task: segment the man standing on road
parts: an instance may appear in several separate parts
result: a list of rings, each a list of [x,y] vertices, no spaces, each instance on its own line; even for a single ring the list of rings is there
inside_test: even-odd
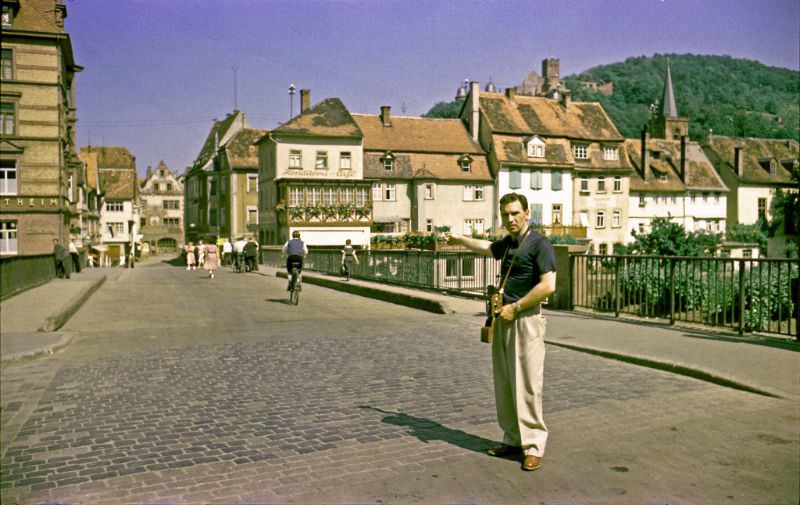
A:
[[[447,235],[449,242],[463,245],[474,252],[501,260],[501,279],[510,270],[503,294],[503,307],[495,322],[492,350],[493,372],[498,422],[504,433],[503,444],[488,451],[490,455],[500,457],[524,454],[522,470],[532,471],[541,467],[548,435],[542,412],[542,395],[546,321],[541,313],[541,302],[556,290],[556,267],[554,251],[549,239],[529,230],[530,213],[526,196],[510,192],[500,199],[501,220],[509,235],[495,242],[451,234]]]
[[[64,247],[60,243],[59,239],[53,239],[53,251],[55,266],[55,273],[58,278],[70,278],[70,270],[68,270],[69,265],[67,263],[69,256]]]

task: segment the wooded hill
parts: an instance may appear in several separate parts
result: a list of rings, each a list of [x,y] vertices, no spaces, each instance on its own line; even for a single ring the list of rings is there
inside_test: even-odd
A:
[[[787,69],[767,66],[755,61],[722,56],[680,55],[656,55],[649,57],[631,57],[623,62],[594,67],[580,74],[564,77],[565,86],[572,91],[573,100],[601,102],[622,134],[630,138],[638,137],[642,126],[650,119],[650,105],[661,99],[667,63],[669,57],[678,113],[690,119],[690,138],[700,140],[712,129],[714,134],[766,138],[783,138],[800,140],[800,72]],[[460,107],[460,102],[439,102],[427,113],[427,117],[455,117]],[[602,82],[613,82],[613,94],[607,96],[600,92],[586,88],[581,82]]]

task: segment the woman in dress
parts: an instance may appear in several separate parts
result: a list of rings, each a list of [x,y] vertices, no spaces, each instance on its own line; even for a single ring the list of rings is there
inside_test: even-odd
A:
[[[213,279],[216,270],[217,270],[219,261],[218,254],[218,248],[213,238],[209,240],[209,243],[205,247],[205,258],[203,266],[209,273],[209,278]]]
[[[187,270],[194,270],[196,263],[194,251],[194,246],[192,242],[189,242],[185,247]]]

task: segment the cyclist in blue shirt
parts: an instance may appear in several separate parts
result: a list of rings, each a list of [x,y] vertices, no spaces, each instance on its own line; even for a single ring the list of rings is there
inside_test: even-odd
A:
[[[296,230],[292,233],[292,238],[285,243],[282,249],[282,257],[286,257],[286,268],[289,275],[289,286],[287,286],[287,290],[291,290],[291,270],[294,265],[298,269],[298,273],[302,272],[303,265],[303,259],[308,253],[308,249],[305,243],[300,238],[300,232]]]

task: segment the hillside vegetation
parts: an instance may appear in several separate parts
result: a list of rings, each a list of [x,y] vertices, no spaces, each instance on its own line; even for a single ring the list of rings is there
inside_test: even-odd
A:
[[[576,100],[601,102],[622,134],[630,138],[638,137],[642,126],[650,118],[650,105],[661,98],[667,63],[669,57],[678,113],[690,118],[690,138],[697,140],[704,138],[710,128],[716,134],[768,138],[783,138],[800,140],[800,72],[787,69],[766,66],[756,61],[732,58],[727,56],[657,55],[650,57],[631,57],[622,62],[595,67],[579,74],[565,77],[564,81]],[[458,111],[458,102],[439,102],[425,115],[431,117],[453,117]],[[612,82],[614,91],[610,97],[580,86],[580,81]]]

